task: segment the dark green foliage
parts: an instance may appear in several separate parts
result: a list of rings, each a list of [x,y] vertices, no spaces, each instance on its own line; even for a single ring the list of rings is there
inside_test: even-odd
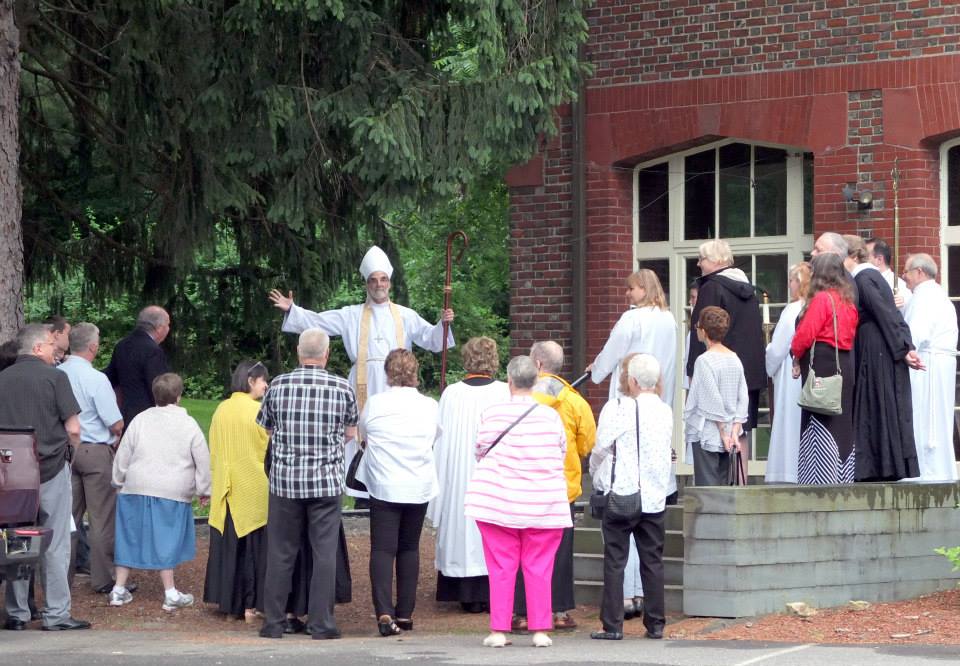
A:
[[[40,2],[18,3],[23,61],[21,112],[25,261],[29,284],[57,287],[60,279],[77,280],[85,307],[102,307],[119,295],[129,297],[128,320],[141,305],[154,301],[170,308],[175,324],[171,349],[179,365],[215,359],[223,373],[241,348],[281,361],[277,337],[263,336],[277,324],[264,296],[269,287],[292,288],[308,306],[338,301],[340,284],[354,285],[356,265],[369,243],[378,242],[396,261],[407,241],[384,222],[399,210],[441,210],[477,177],[530,156],[542,134],[553,132],[553,109],[572,98],[583,67],[575,57],[587,31],[579,1],[519,0],[399,1],[271,0],[161,0]],[[406,302],[403,267],[394,279],[397,301]],[[199,347],[206,358],[191,357]]]

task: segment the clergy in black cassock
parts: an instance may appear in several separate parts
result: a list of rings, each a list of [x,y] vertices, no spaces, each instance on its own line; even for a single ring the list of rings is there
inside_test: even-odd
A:
[[[855,481],[892,481],[919,476],[919,471],[914,436],[909,364],[917,360],[909,329],[895,305],[891,289],[877,268],[868,263],[861,263],[851,268],[859,295],[859,322],[855,340],[856,377],[854,399]]]

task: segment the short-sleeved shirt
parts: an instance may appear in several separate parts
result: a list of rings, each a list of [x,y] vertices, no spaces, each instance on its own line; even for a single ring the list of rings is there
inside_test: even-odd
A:
[[[73,393],[80,407],[79,419],[81,432],[81,441],[85,443],[110,444],[115,439],[108,428],[122,419],[114,391],[107,376],[94,368],[88,360],[72,354],[56,368],[66,374],[69,379]]]
[[[264,396],[256,422],[271,432],[270,453],[272,462],[269,476],[270,492],[279,497],[298,499],[339,496],[343,491],[344,428],[358,425],[358,412],[354,390],[346,379],[329,373],[321,367],[308,365],[275,377]]]
[[[33,355],[20,355],[13,365],[0,372],[0,424],[15,427],[32,427],[35,432],[40,462],[41,483],[51,480],[62,470],[66,461],[69,441],[64,424],[67,419],[79,413],[80,408],[75,398],[67,375]]]

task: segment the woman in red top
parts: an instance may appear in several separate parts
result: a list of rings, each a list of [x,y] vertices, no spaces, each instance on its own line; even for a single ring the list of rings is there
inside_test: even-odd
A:
[[[820,254],[812,259],[812,276],[806,305],[801,313],[791,346],[794,376],[806,380],[813,354],[813,368],[818,376],[831,376],[839,372],[843,375],[842,398],[842,413],[838,415],[824,415],[802,410],[798,463],[798,484],[827,484],[850,483],[854,481],[854,457],[853,408],[855,368],[851,351],[858,322],[858,311],[852,300],[852,288],[841,258],[834,254]],[[836,330],[834,326],[834,311],[836,315]]]

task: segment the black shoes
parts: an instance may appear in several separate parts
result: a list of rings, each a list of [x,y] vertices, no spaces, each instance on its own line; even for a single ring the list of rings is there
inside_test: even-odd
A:
[[[259,636],[263,638],[274,639],[283,639],[284,632],[281,628],[280,630],[263,627],[258,632]]]
[[[306,629],[306,623],[295,617],[285,619],[283,630],[283,634],[294,634],[303,633]]]
[[[623,633],[621,632],[595,631],[590,634],[591,639],[600,640],[623,640]]]
[[[114,582],[103,586],[99,588],[95,588],[94,592],[101,594],[107,594],[111,592],[114,586]],[[128,592],[132,593],[136,592],[138,588],[138,584],[134,582],[129,582],[125,587]]]
[[[18,619],[14,617],[8,617],[4,625],[4,629],[14,631],[21,631],[27,629],[27,622]]]
[[[413,619],[403,619],[397,618],[394,623],[403,631],[412,631],[414,627]]]
[[[461,609],[467,613],[483,613],[489,611],[489,606],[487,602],[460,602]]]
[[[390,615],[381,615],[378,619],[378,630],[381,636],[386,637],[402,634],[402,630]]]
[[[653,628],[648,628],[646,632],[646,637],[652,639],[658,640],[663,638],[663,627],[657,627]]]
[[[317,633],[312,633],[311,638],[314,640],[333,640],[341,638],[341,634],[340,630],[335,630],[331,631]]]
[[[76,619],[72,617],[68,617],[67,619],[57,624],[51,625],[45,625],[40,628],[44,631],[56,631],[79,630],[89,629],[91,626],[91,622]]]

